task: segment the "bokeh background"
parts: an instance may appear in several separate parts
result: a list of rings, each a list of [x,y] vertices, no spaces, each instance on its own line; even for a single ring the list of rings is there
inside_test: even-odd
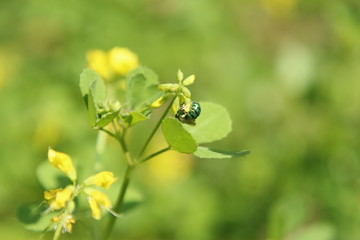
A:
[[[354,240],[360,237],[360,2],[356,0],[339,1],[335,0],[221,0],[139,0],[133,1],[27,0],[0,0],[0,7],[0,180],[0,232],[3,239],[37,239],[38,233],[28,232],[16,218],[16,210],[22,203],[41,201],[43,190],[36,177],[36,168],[46,157],[48,146],[70,154],[79,166],[93,167],[95,156],[96,132],[90,129],[85,108],[78,86],[79,74],[86,65],[86,52],[91,49],[108,50],[116,46],[127,47],[138,54],[141,63],[153,69],[163,82],[175,81],[178,67],[187,75],[194,74],[198,77],[191,89],[194,99],[218,102],[228,109],[233,121],[233,131],[226,138],[211,145],[222,149],[233,150],[250,149],[252,154],[243,159],[195,159],[186,155],[177,156],[172,153],[143,165],[135,175],[128,198],[142,199],[142,204],[117,222],[113,239],[178,239],[211,240],[220,239]],[[115,142],[109,141],[105,151],[104,169],[111,170],[121,177],[123,172],[119,160],[120,153]],[[76,223],[72,239],[90,239],[92,230]],[[67,234],[63,239],[70,239],[71,235]]]

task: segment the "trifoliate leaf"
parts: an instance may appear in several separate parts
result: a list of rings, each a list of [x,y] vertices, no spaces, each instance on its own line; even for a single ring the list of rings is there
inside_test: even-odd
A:
[[[106,98],[106,89],[103,80],[99,74],[95,71],[93,69],[87,68],[81,73],[80,78],[80,84],[79,84],[82,95],[86,101],[87,96],[89,93],[89,88],[92,87],[94,102],[97,104],[101,104]]]
[[[149,107],[149,105],[161,96],[161,92],[157,89],[158,81],[158,77],[153,71],[148,68],[144,67],[139,67],[131,72],[127,77],[126,98],[128,107],[133,110],[140,111],[140,112]]]
[[[235,152],[227,151],[217,150],[205,147],[200,146],[199,145],[197,149],[194,153],[194,155],[200,158],[228,158],[243,157],[250,153],[251,152],[247,150],[239,151],[233,151]]]
[[[221,139],[225,137],[231,130],[231,120],[229,114],[225,108],[218,104],[207,102],[200,102],[201,109],[201,114],[196,120],[196,126],[183,125],[184,127],[193,137],[197,143],[206,143]]]
[[[162,130],[166,140],[171,147],[175,150],[182,153],[192,153],[197,150],[197,145],[195,141],[191,135],[183,128],[183,126],[177,119],[168,117],[163,120],[162,125]]]

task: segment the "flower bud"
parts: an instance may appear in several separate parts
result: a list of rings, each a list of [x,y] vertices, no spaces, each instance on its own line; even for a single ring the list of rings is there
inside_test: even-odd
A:
[[[159,84],[158,86],[158,90],[165,92],[166,91],[170,91],[170,89],[172,85],[171,83],[168,83],[164,84]]]
[[[168,100],[171,95],[172,94],[166,94],[162,96],[155,101],[149,106],[152,108],[156,108],[160,107]]]
[[[195,75],[192,75],[188,77],[183,81],[183,85],[186,86],[193,84],[195,80]]]
[[[191,98],[191,93],[189,89],[185,87],[183,87],[182,90],[181,90],[185,97],[190,98]]]
[[[180,107],[179,100],[179,99],[180,98],[176,97],[171,108],[173,113],[176,114]]]
[[[190,110],[192,103],[191,99],[186,97],[185,98],[185,103],[184,101],[185,107],[185,108],[187,112],[190,111]]]
[[[69,201],[67,204],[67,208],[70,213],[74,212],[76,206],[74,201]]]
[[[179,82],[180,84],[183,79],[183,72],[179,69],[177,73],[177,78]]]
[[[177,91],[180,86],[179,85],[179,84],[174,83],[176,84],[171,84],[170,91],[173,92]]]

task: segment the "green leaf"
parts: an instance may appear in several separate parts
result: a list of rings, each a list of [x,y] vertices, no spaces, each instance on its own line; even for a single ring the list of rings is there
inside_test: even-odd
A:
[[[89,94],[89,88],[92,88],[93,93],[94,101],[97,104],[101,104],[106,98],[106,90],[103,79],[101,77],[97,72],[92,69],[88,68],[81,73],[80,78],[80,84],[79,84],[82,95],[86,102],[86,99]]]
[[[183,127],[183,126],[177,119],[168,117],[163,120],[162,125],[162,130],[166,140],[171,147],[175,150],[182,153],[191,153],[195,152],[197,148],[197,144],[193,138]]]
[[[158,82],[158,78],[156,74],[150,69],[145,67],[139,67],[131,72],[127,77],[127,86],[126,97],[129,108],[133,110],[142,111],[147,108],[153,102],[160,97],[161,93],[157,88]]]
[[[89,121],[91,126],[94,127],[96,123],[97,117],[96,109],[94,100],[93,93],[91,88],[89,88],[88,92],[87,105],[88,109],[88,113]]]
[[[183,125],[184,127],[193,137],[197,143],[206,143],[221,139],[225,137],[231,130],[231,125],[232,123],[229,115],[226,109],[220,105],[214,103],[206,102],[201,102],[200,104],[202,110],[200,116],[196,120],[196,126]]]
[[[44,189],[53,189],[62,187],[66,187],[67,185],[71,184],[71,180],[65,175],[60,171],[53,166],[52,166],[47,160],[39,164],[36,170],[36,175],[39,182],[42,185]]]
[[[41,232],[48,230],[54,230],[50,227],[52,224],[51,219],[55,216],[59,214],[58,212],[53,212],[45,214],[44,213],[47,208],[48,207],[43,204],[39,203],[27,203],[20,206],[17,211],[17,216],[18,220],[24,224],[25,224],[25,228],[32,231]]]
[[[115,111],[117,112],[110,112],[105,114],[101,116],[100,120],[97,121],[95,126],[100,128],[104,127],[114,120],[119,114],[119,111]]]
[[[133,125],[141,122],[148,119],[148,117],[141,113],[137,112],[131,112],[130,114],[122,116],[123,119],[126,124],[128,124],[128,126],[132,126]]]
[[[250,151],[246,150],[231,152],[232,151],[227,151],[217,150],[205,147],[200,146],[199,145],[197,149],[194,153],[194,155],[200,158],[228,158],[243,157],[250,153]]]
[[[328,223],[324,222],[317,222],[313,224],[302,229],[292,238],[295,240],[331,240],[336,239],[336,230],[334,226]]]

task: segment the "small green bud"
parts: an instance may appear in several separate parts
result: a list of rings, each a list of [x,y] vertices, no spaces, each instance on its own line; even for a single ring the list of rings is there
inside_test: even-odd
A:
[[[169,83],[165,83],[167,84],[159,84],[158,86],[158,90],[163,91],[163,92],[166,91],[170,91],[170,89],[173,84]]]
[[[179,105],[181,105],[185,103],[185,98],[186,98],[183,93],[181,93],[178,95],[179,101]]]
[[[74,212],[75,208],[75,202],[73,201],[69,201],[67,204],[67,209],[68,209],[70,213]]]
[[[177,91],[180,86],[178,85],[180,84],[171,84],[170,91],[173,92]]]
[[[179,82],[180,84],[181,82],[182,81],[184,76],[183,77],[183,72],[179,69],[177,73],[177,78]]]
[[[183,85],[186,86],[193,84],[195,80],[195,75],[190,75],[190,76],[186,78],[183,82]]]
[[[109,104],[110,109],[115,112],[120,110],[121,106],[120,102],[118,101],[111,101]]]
[[[183,87],[182,90],[181,90],[185,97],[190,98],[191,98],[191,93],[189,89],[185,87]]]

